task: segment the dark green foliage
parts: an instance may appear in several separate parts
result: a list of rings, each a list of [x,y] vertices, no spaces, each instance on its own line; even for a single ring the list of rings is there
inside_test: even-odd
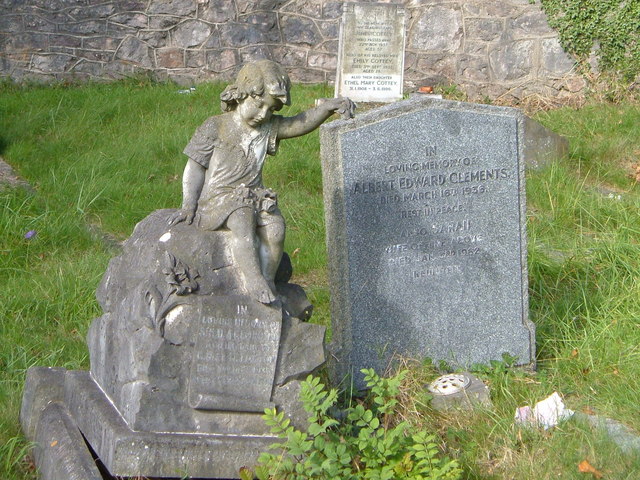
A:
[[[600,60],[600,68],[604,71],[616,71],[622,73],[627,80],[631,80],[640,73],[640,2],[636,0],[541,0],[551,26],[557,29],[562,43],[566,50],[583,60],[587,59],[594,48]]]
[[[397,422],[393,413],[396,406],[400,385],[406,372],[402,372],[391,378],[380,378],[372,369],[362,371],[370,391],[368,401],[348,407],[339,418],[333,415],[338,395],[335,389],[326,391],[318,378],[309,376],[301,388],[301,397],[305,410],[310,416],[307,432],[295,429],[285,417],[274,409],[266,409],[264,418],[273,432],[283,439],[283,444],[276,444],[271,447],[281,452],[277,454],[265,453],[260,456],[261,467],[255,472],[260,480],[273,479],[305,480],[309,479],[328,480],[336,479],[347,480],[365,479],[376,480],[412,479],[417,480],[459,479],[461,474],[456,461],[440,457],[435,435],[409,425],[406,421]]]

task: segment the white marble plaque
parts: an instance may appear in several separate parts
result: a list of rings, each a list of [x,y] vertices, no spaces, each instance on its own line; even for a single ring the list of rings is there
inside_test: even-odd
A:
[[[345,3],[341,25],[338,67],[336,82],[336,96],[346,96],[357,102],[390,102],[403,98],[403,80],[405,29],[405,13],[401,5],[373,3]]]

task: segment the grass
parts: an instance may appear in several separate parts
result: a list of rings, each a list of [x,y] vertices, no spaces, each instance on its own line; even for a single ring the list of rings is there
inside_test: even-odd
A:
[[[477,372],[491,387],[493,408],[463,413],[438,413],[430,409],[422,386],[437,374],[432,367],[414,363],[404,391],[402,415],[440,434],[443,449],[460,460],[468,479],[590,478],[577,470],[584,459],[610,479],[631,479],[640,476],[640,455],[626,455],[606,437],[575,419],[547,432],[517,429],[513,424],[514,408],[540,400],[555,391],[562,393],[569,408],[614,418],[640,432],[640,301],[640,197],[636,180],[630,176],[640,160],[640,107],[599,103],[576,110],[567,108],[538,113],[538,120],[571,141],[571,156],[527,175],[530,293],[530,316],[537,326],[538,371],[532,374],[497,363]],[[35,478],[24,456],[29,447],[19,431],[18,414],[26,369],[34,365],[88,368],[88,357],[84,338],[91,320],[100,314],[94,292],[115,250],[112,241],[126,239],[136,223],[153,210],[180,205],[180,177],[186,158],[180,153],[195,129],[208,116],[219,112],[216,99],[223,85],[202,84],[191,94],[178,94],[178,86],[135,79],[111,84],[22,88],[6,84],[0,86],[0,153],[34,189],[13,188],[0,191],[0,443],[0,478],[14,480]],[[265,166],[265,183],[279,192],[281,206],[288,226],[286,248],[294,261],[294,279],[306,286],[316,308],[313,321],[329,324],[329,306],[318,137],[317,133],[282,143],[280,153]],[[290,115],[313,104],[314,98],[332,95],[328,87],[294,87],[294,106],[283,113]],[[26,232],[37,232],[27,240]]]

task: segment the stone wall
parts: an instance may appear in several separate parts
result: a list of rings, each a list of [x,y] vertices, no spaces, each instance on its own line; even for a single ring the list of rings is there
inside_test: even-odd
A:
[[[0,0],[0,75],[18,80],[58,81],[63,80],[113,79],[148,70],[160,79],[172,79],[183,85],[214,79],[228,80],[242,63],[258,58],[271,58],[285,65],[294,81],[310,83],[331,82],[335,76],[341,3],[333,0]],[[550,97],[567,96],[579,91],[583,84],[572,72],[573,62],[564,52],[538,3],[532,4],[527,0],[404,0],[408,20],[405,66],[406,87],[441,84],[457,84],[473,98],[508,96],[518,98],[537,93]]]

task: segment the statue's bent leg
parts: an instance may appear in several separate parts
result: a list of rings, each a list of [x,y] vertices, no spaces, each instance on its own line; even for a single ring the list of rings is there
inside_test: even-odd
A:
[[[262,274],[267,281],[272,290],[275,292],[275,277],[283,254],[285,235],[285,226],[284,219],[280,216],[270,216],[269,222],[257,228],[258,236],[260,241],[259,250],[259,257]]]
[[[276,296],[262,274],[258,253],[259,241],[257,235],[255,214],[250,206],[236,209],[228,218],[226,224],[231,233],[231,248],[235,264],[237,265],[239,271],[248,294],[264,304],[270,304],[276,300]]]

